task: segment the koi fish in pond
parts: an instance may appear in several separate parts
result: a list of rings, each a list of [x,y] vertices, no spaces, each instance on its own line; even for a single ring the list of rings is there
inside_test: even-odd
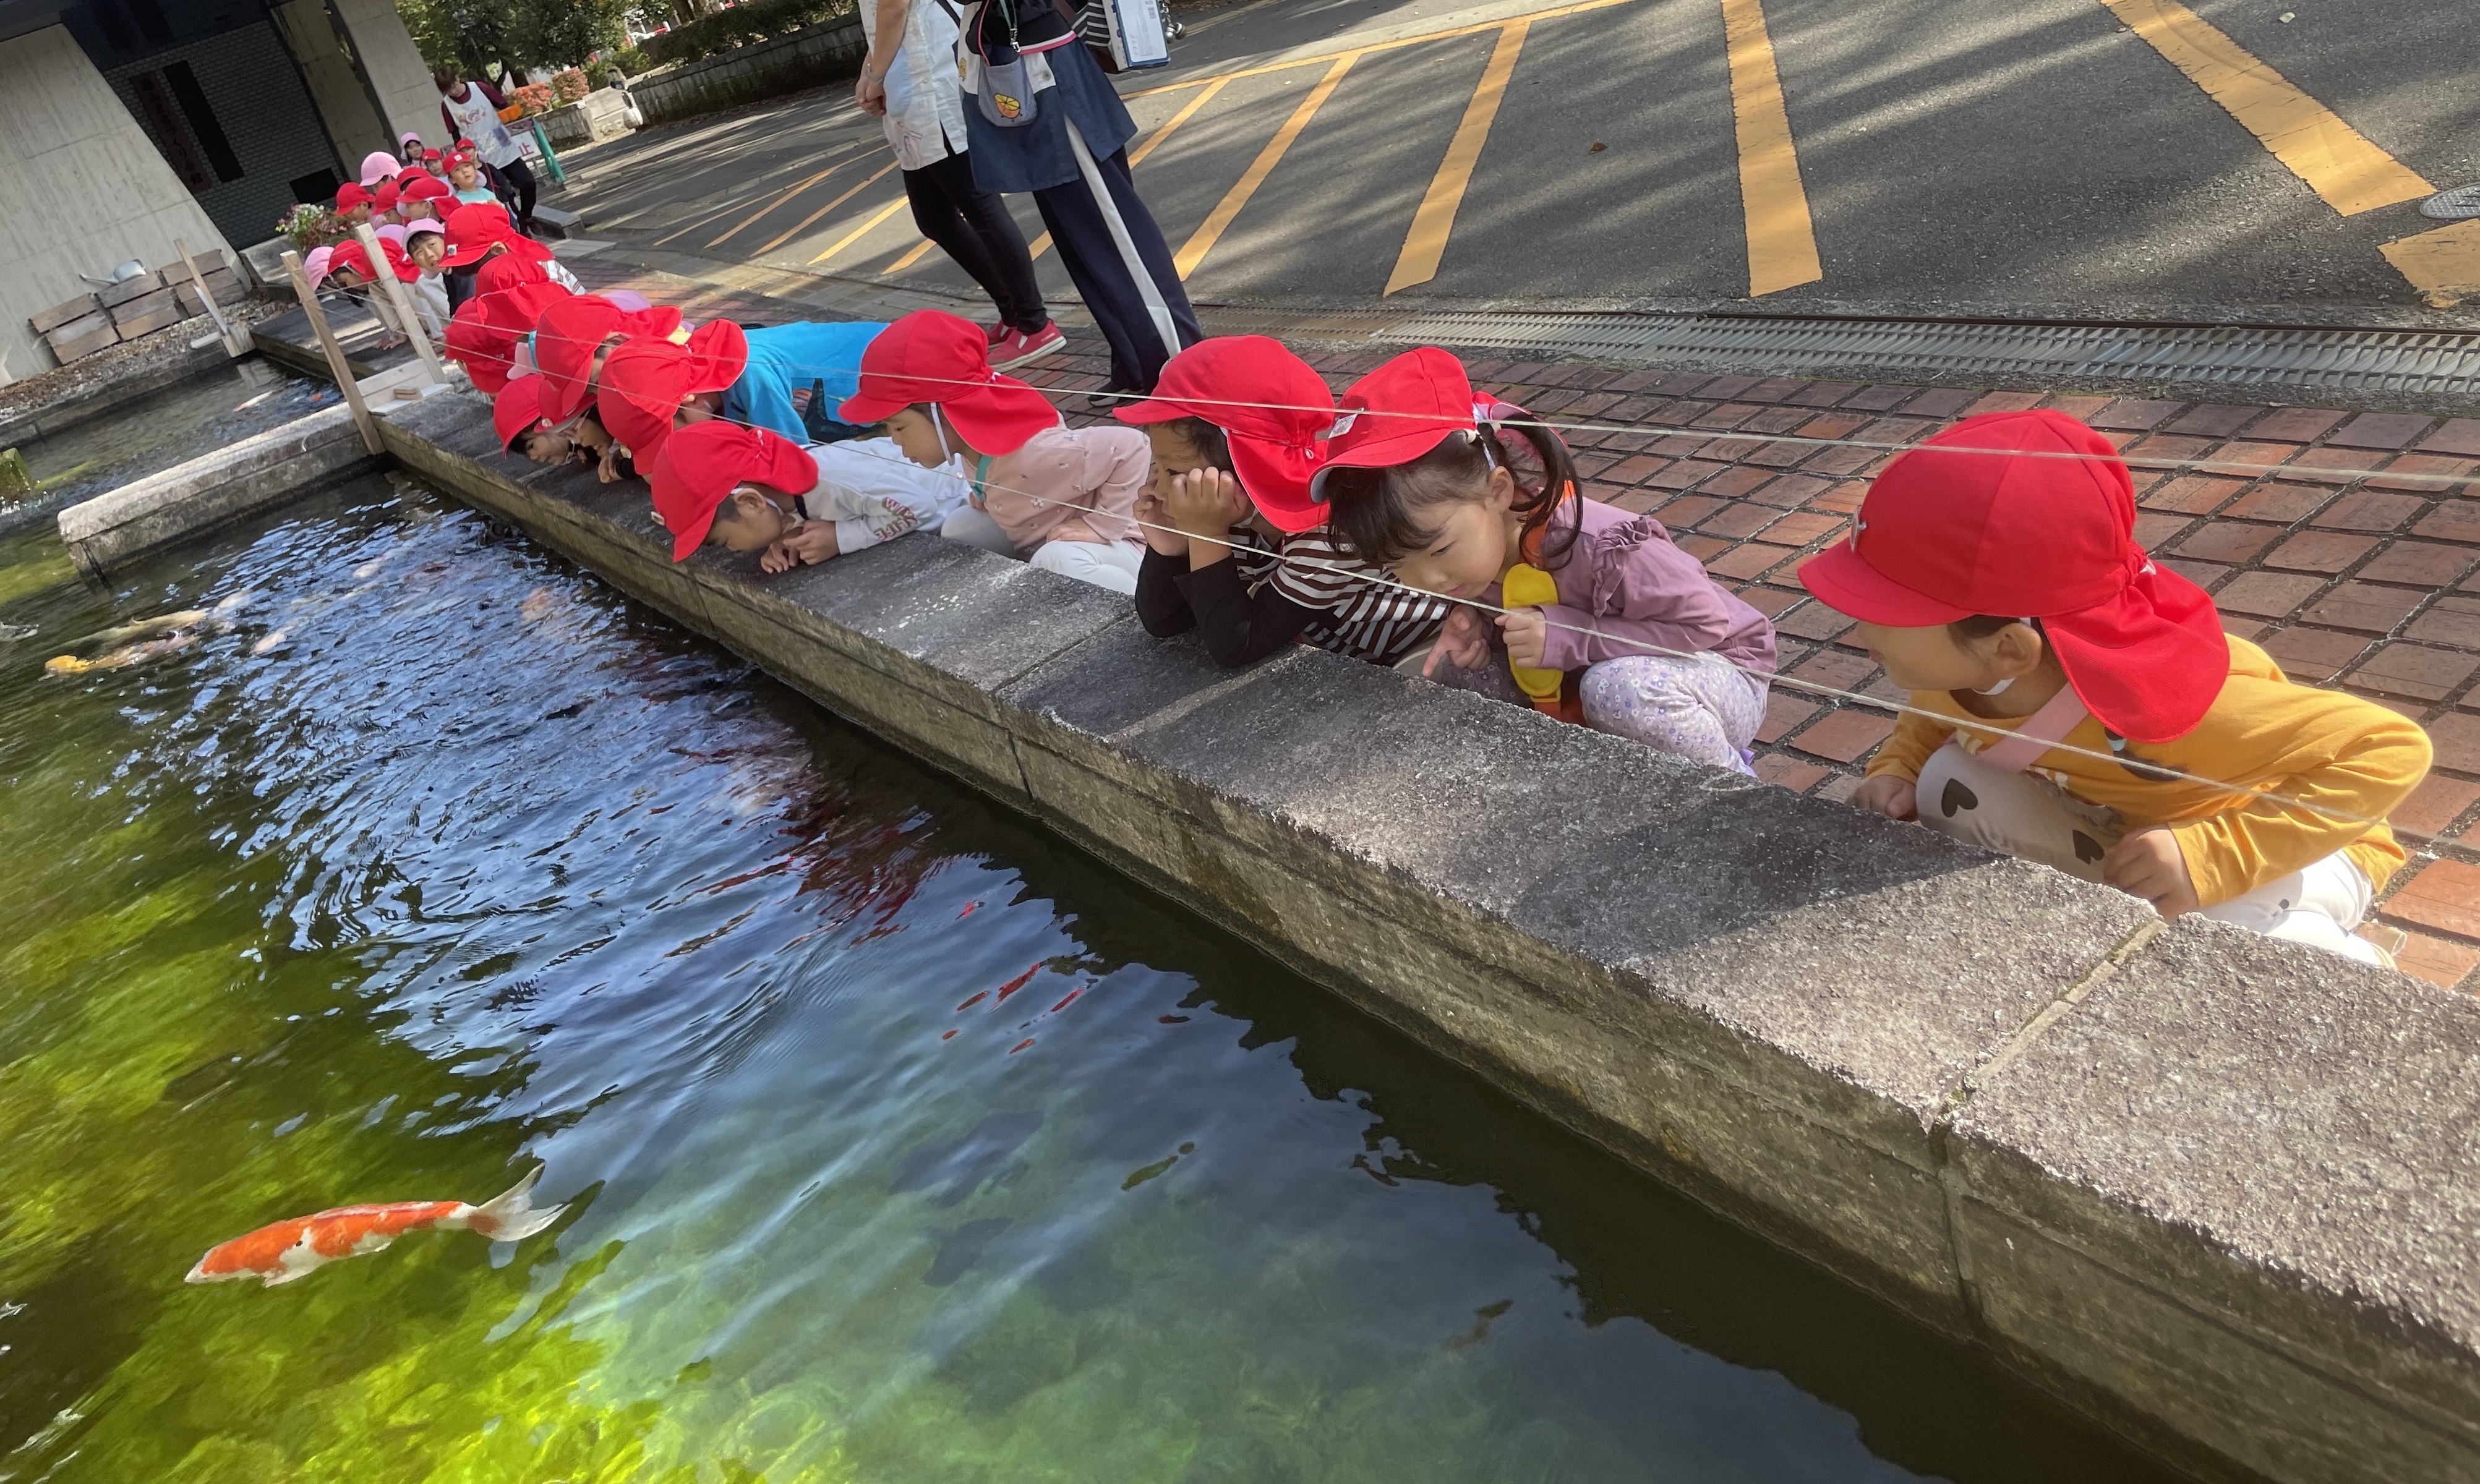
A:
[[[334,1260],[379,1251],[406,1233],[426,1229],[471,1230],[493,1241],[515,1241],[545,1230],[562,1215],[565,1207],[533,1208],[529,1195],[543,1172],[539,1165],[513,1188],[478,1207],[459,1201],[404,1202],[343,1207],[273,1223],[211,1248],[185,1276],[188,1283],[206,1283],[256,1277],[269,1287],[293,1281]]]

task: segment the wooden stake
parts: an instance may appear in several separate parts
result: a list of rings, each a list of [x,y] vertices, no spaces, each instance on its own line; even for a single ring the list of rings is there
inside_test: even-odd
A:
[[[249,346],[242,342],[220,313],[196,266],[184,239],[175,237],[174,245],[189,274],[189,282],[200,298],[205,311],[222,341],[228,356],[238,359],[248,351]]]
[[[434,381],[445,384],[450,380],[445,366],[430,339],[424,319],[415,313],[402,284],[390,269],[381,244],[369,223],[360,223],[354,229],[374,267],[375,281],[387,300],[393,307],[400,323]]]
[[[377,425],[362,397],[357,380],[305,275],[297,250],[286,249],[280,258],[334,376],[344,396],[368,451],[376,456],[385,450]]]

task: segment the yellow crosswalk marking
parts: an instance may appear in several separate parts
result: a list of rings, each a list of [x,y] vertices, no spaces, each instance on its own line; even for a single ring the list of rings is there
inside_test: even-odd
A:
[[[2457,222],[2381,245],[2381,251],[2433,308],[2451,308],[2466,297],[2480,296],[2480,218]]]
[[[1721,0],[1739,154],[1739,168],[1749,269],[1749,295],[1757,296],[1819,280],[1823,274],[1770,41],[1759,0]]]
[[[812,186],[829,177],[851,161],[845,161],[814,174],[773,198],[745,217],[737,223],[717,237],[710,240],[705,245],[710,248],[715,247],[754,223],[780,206],[792,199]]]
[[[872,215],[852,230],[811,260],[809,266],[814,267],[829,261],[884,222],[896,212],[909,204],[909,198],[901,195]]]
[[[1523,47],[1530,22],[1520,19],[1505,25],[1457,131],[1420,206],[1382,297],[1434,278],[1460,204]]]
[[[1221,91],[1230,79],[1227,77],[1212,80],[1176,113],[1128,155],[1128,164],[1132,167],[1149,156],[1173,133]]]
[[[2102,0],[2124,23],[2191,79],[2340,215],[2349,216],[2434,193],[2435,188],[2213,26],[2175,0]]]
[[[1418,34],[1361,43],[1342,51],[1293,58],[1204,77],[1187,79],[1122,93],[1124,101],[1233,81],[1313,64],[1330,64],[1344,56],[1356,57],[1500,29],[1514,20],[1537,21],[1637,3],[1640,0],[1581,0],[1571,4]]]
[[[1217,242],[1339,84],[1345,74],[1362,53],[1356,51],[1341,54],[1232,187],[1174,258],[1177,274],[1184,282],[1212,249]]]
[[[751,258],[763,255],[794,238],[827,214],[896,167],[895,162],[891,161],[873,174],[846,191],[807,217],[790,228],[751,252]]]

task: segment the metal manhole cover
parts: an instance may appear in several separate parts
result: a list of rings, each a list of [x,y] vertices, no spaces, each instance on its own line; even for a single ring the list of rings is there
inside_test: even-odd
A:
[[[2480,183],[2442,192],[2425,200],[2420,207],[2421,214],[2432,218],[2454,220],[2480,217]]]

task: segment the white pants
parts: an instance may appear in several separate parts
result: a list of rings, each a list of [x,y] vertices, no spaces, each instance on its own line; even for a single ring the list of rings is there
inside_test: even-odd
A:
[[[1107,544],[1050,540],[1035,550],[1028,559],[1029,565],[1133,597],[1142,561],[1142,549],[1125,542]],[[1016,544],[988,513],[968,505],[952,512],[941,526],[941,536],[1014,557]]]
[[[1997,769],[1950,740],[1925,761],[1916,787],[1920,822],[1938,832],[2098,882],[2102,856],[2126,832],[2115,812],[2075,800],[2052,782],[2031,773]],[[2371,885],[2357,866],[2338,852],[2239,896],[2200,909],[2199,915],[2239,926],[2267,936],[2303,943],[2372,965],[2384,961],[2375,947],[2353,934],[2372,905]]]

